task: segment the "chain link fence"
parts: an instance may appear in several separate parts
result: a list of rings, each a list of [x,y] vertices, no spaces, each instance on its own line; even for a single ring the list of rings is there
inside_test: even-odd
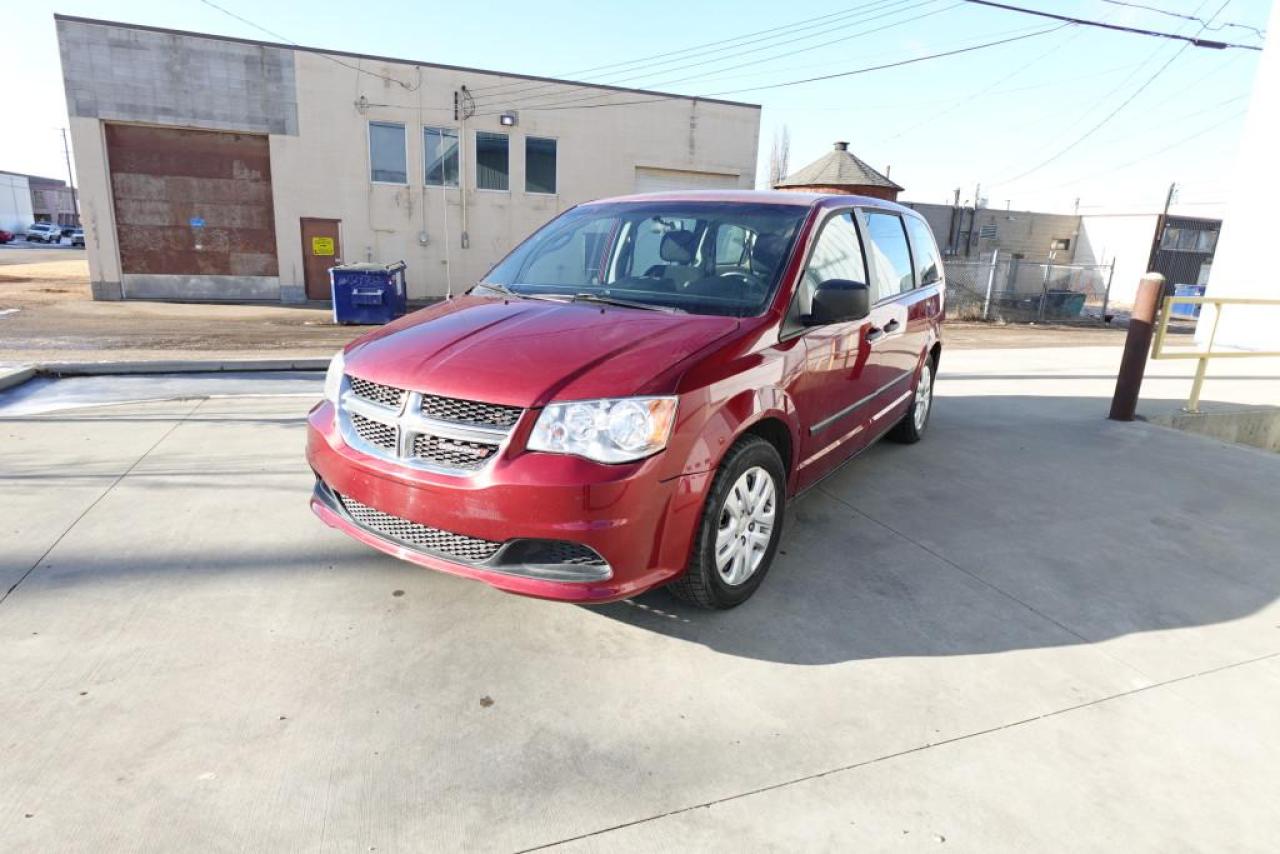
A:
[[[949,316],[964,320],[1000,320],[1008,322],[1102,322],[1108,313],[1108,301],[1113,265],[1073,265],[1038,263],[997,254],[989,260],[944,260]]]

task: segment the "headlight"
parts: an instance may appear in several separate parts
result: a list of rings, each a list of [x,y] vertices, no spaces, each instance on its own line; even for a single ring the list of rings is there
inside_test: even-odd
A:
[[[541,413],[529,439],[528,449],[577,455],[605,463],[618,463],[641,459],[665,448],[674,421],[676,402],[675,397],[639,397],[632,398],[580,401],[547,405]]]
[[[337,406],[341,390],[345,367],[343,351],[339,351],[332,359],[326,373],[324,385],[324,398]]]

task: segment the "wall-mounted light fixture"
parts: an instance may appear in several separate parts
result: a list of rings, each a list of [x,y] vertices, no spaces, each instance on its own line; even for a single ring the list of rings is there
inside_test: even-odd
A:
[[[501,126],[511,127],[518,125],[518,113],[512,111],[501,113],[499,117],[499,122]]]

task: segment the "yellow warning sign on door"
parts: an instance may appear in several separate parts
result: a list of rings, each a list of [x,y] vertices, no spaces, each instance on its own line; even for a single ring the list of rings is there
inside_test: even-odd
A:
[[[335,253],[333,237],[313,237],[311,242],[313,255],[320,256],[333,256]]]

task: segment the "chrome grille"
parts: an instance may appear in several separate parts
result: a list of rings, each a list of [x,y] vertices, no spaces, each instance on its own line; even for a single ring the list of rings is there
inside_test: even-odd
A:
[[[462,562],[479,563],[489,559],[501,547],[500,543],[449,532],[392,515],[368,506],[350,497],[338,494],[339,499],[350,516],[363,527],[386,538]]]
[[[357,413],[350,413],[352,425],[358,435],[365,441],[374,446],[395,453],[397,446],[396,427],[369,419]]]
[[[523,410],[517,407],[463,400],[421,393],[345,375],[338,420],[344,437],[348,444],[365,453],[417,468],[449,474],[468,475],[481,470],[499,456]]]
[[[388,407],[399,409],[405,398],[407,391],[403,389],[377,383],[349,375],[347,377],[352,393],[361,398]]]
[[[513,427],[522,412],[521,408],[429,395],[423,395],[421,410],[427,417],[451,422],[505,428]]]
[[[496,441],[492,443],[465,441],[431,435],[419,434],[414,437],[412,448],[413,457],[456,469],[475,470],[481,468],[498,450],[500,446]]]

